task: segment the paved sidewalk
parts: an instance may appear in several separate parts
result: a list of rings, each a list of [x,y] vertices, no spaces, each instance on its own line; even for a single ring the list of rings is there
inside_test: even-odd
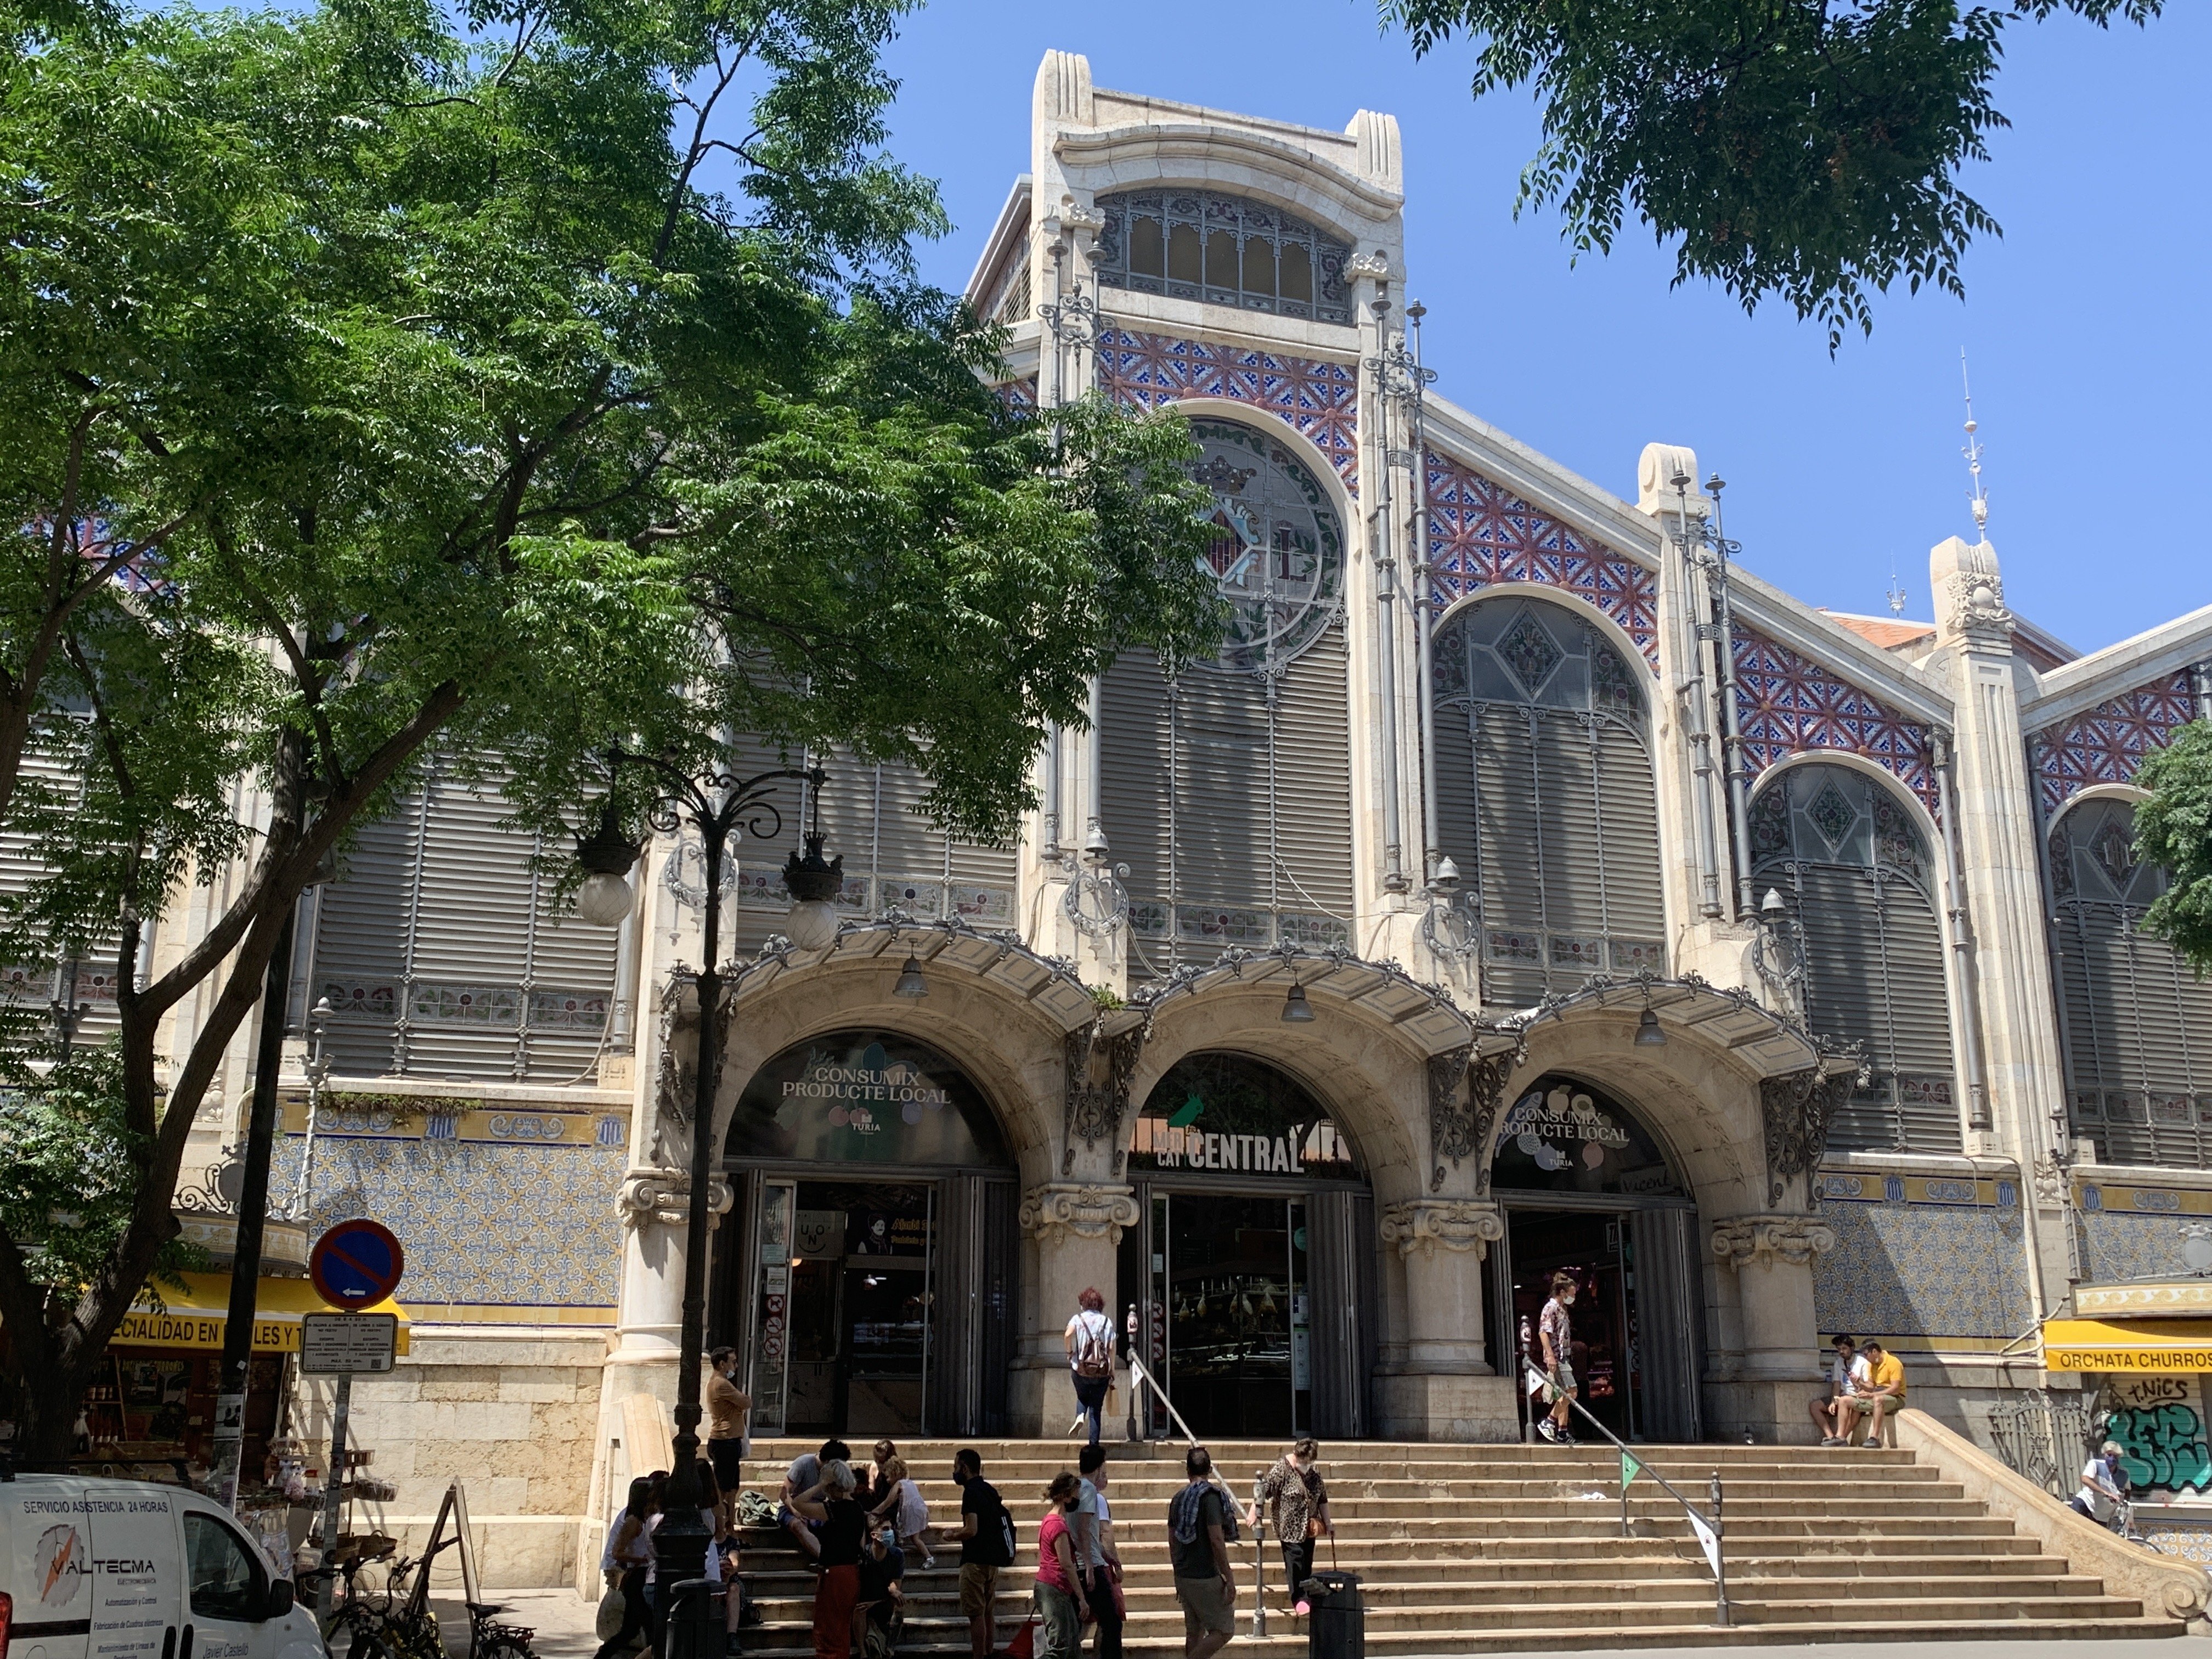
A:
[[[2020,1635],[2000,1639],[1880,1644],[1880,1659],[2188,1659],[2203,1650],[2193,1638],[2038,1640],[2033,1620],[2019,1620]],[[1634,1649],[1577,1649],[1581,1656],[1631,1652],[1653,1659],[1842,1659],[1863,1644],[1837,1643],[1698,1647],[1655,1647]],[[1486,1655],[1483,1659],[1534,1659],[1534,1655]],[[1559,1659],[1559,1650],[1549,1650],[1542,1659]],[[1222,1659],[1234,1659],[1233,1642]],[[1991,1629],[2005,1627],[1993,1620]]]

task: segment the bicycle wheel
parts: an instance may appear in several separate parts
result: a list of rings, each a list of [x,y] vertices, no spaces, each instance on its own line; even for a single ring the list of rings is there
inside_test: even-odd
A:
[[[471,1659],[537,1659],[534,1650],[527,1641],[508,1633],[500,1633],[489,1636],[477,1648]]]

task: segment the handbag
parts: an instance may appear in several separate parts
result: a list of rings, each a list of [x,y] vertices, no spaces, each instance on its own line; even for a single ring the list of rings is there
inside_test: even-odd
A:
[[[1004,1650],[1006,1659],[1034,1659],[1036,1632],[1038,1620],[1033,1613],[1027,1619]]]
[[[609,1589],[599,1601],[595,1617],[595,1634],[602,1644],[611,1641],[622,1630],[627,1613],[626,1597],[618,1587]]]

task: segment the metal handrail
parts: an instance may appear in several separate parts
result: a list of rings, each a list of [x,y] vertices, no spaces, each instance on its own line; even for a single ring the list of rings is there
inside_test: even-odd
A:
[[[1731,1624],[1725,1577],[1722,1482],[1717,1470],[1711,1475],[1711,1515],[1699,1510],[1644,1458],[1638,1456],[1583,1406],[1578,1396],[1569,1397],[1570,1407],[1579,1414],[1624,1456],[1635,1458],[1640,1472],[1646,1474],[1683,1509],[1695,1534],[1709,1529],[1713,1537],[1708,1561],[1716,1574],[1716,1625],[1725,1627]],[[1528,1381],[1548,1386],[1548,1376],[1531,1360],[1524,1349],[1521,1357]],[[1622,1537],[1631,1536],[1628,1510],[1628,1480],[1625,1474],[1620,1484]]]
[[[1136,1404],[1136,1387],[1140,1382],[1156,1395],[1190,1448],[1198,1446],[1198,1439],[1174,1405],[1170,1396],[1132,1352],[1126,1359],[1131,1373],[1133,1418]],[[1264,1638],[1267,1633],[1264,1594],[1264,1550],[1262,1547],[1263,1521],[1255,1518],[1251,1522],[1255,1547],[1253,1635]],[[1209,1478],[1228,1504],[1234,1505],[1239,1501],[1217,1467],[1209,1466]],[[1259,1514],[1256,1486],[1252,1514]]]

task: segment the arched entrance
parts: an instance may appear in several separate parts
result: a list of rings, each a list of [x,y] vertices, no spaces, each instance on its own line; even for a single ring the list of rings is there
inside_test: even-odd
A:
[[[1282,1437],[1301,1431],[1339,1437],[1366,1431],[1376,1308],[1373,1210],[1361,1159],[1324,1104],[1287,1072],[1242,1053],[1208,1051],[1186,1055],[1160,1078],[1137,1117],[1128,1164],[1141,1223],[1124,1236],[1119,1265],[1120,1303],[1136,1317],[1148,1362],[1195,1433],[1220,1437]],[[1149,1431],[1166,1432],[1164,1413]]]
[[[1579,1287],[1573,1315],[1574,1363],[1583,1406],[1622,1439],[1678,1442],[1698,1438],[1702,1300],[1693,1200],[1660,1142],[1633,1111],[1602,1090],[1565,1073],[1552,1073],[1520,1090],[1506,1109],[1492,1163],[1492,1190],[1506,1212],[1506,1231],[1490,1256],[1493,1353],[1513,1355],[1532,1331],[1556,1273],[1567,1273]]]
[[[723,1230],[716,1340],[738,1346],[754,1401],[754,1432],[919,1435],[1003,1431],[1015,1319],[1016,1171],[990,1103],[959,1065],[925,1043],[894,1032],[861,1028],[831,1033],[788,1047],[760,1067],[741,1092],[725,1142],[725,1166],[737,1195],[736,1225]]]

